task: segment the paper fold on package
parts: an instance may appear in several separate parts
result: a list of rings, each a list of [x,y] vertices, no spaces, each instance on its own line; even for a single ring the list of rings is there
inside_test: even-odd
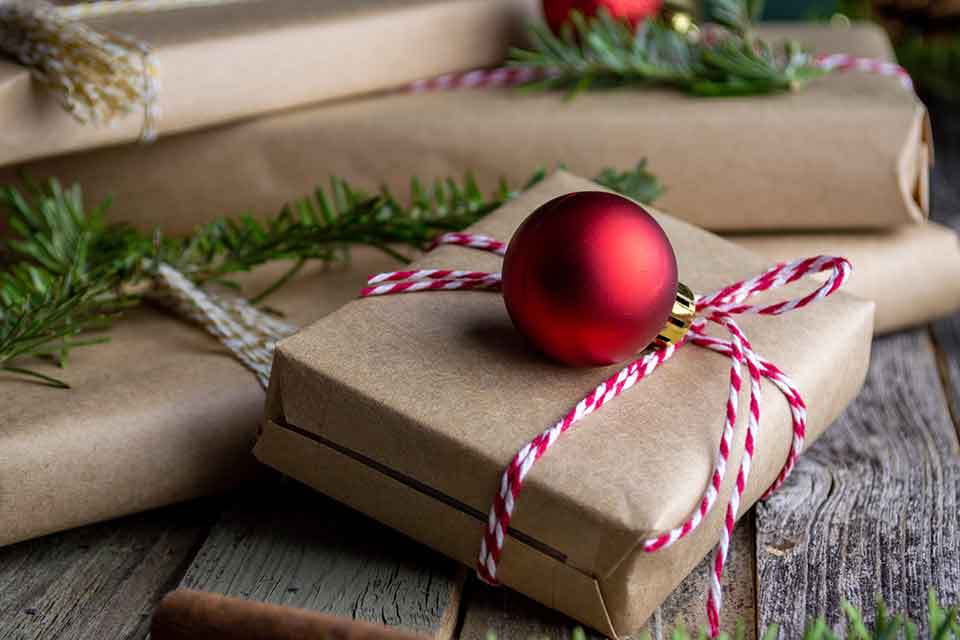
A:
[[[259,459],[465,563],[475,563],[483,523],[504,466],[522,445],[553,422],[615,368],[572,369],[551,363],[525,343],[511,325],[500,296],[488,292],[452,291],[357,300],[279,344],[268,395],[267,424],[255,450]],[[667,550],[648,555],[639,547],[641,540],[678,524],[693,510],[709,480],[722,423],[730,362],[714,353],[687,346],[656,373],[567,433],[528,476],[516,509],[497,575],[504,583],[607,634],[620,636],[634,631],[718,540],[724,509],[715,508],[697,531]],[[743,317],[742,326],[758,351],[787,371],[809,402],[807,437],[813,441],[859,391],[868,365],[873,304],[842,294],[783,317]],[[656,214],[675,247],[682,280],[698,292],[707,292],[762,271],[766,261],[709,233],[665,215]],[[786,457],[792,435],[788,405],[772,385],[763,384],[763,422],[741,513],[773,482]],[[588,181],[560,172],[476,224],[471,230],[506,240],[529,213],[552,196],[597,187]],[[436,248],[413,266],[498,271],[500,258],[458,247]],[[744,425],[738,424],[729,467],[735,469],[743,453]],[[777,297],[792,297],[817,285],[810,279],[778,291]],[[729,496],[736,473],[729,472],[720,493],[720,505]]]
[[[218,492],[250,477],[256,465],[250,453],[263,412],[263,393],[254,376],[200,328],[160,311],[144,308],[130,313],[110,331],[111,342],[72,351],[68,368],[48,371],[72,384],[71,390],[55,389],[4,374],[0,376],[0,545]],[[369,272],[396,267],[396,262],[369,249],[355,251],[352,268],[319,269],[293,282],[269,299],[270,305],[287,313],[291,322],[302,323],[314,320],[354,297]],[[255,292],[290,265],[278,265],[252,275],[251,291]]]
[[[190,229],[200,216],[241,211],[271,212],[333,173],[372,189],[384,183],[404,197],[412,175],[428,179],[473,173],[485,189],[493,188],[502,176],[521,185],[536,167],[564,166],[588,178],[605,168],[627,169],[644,157],[667,188],[658,205],[703,228],[719,231],[860,228],[888,227],[922,221],[927,215],[931,140],[924,107],[896,78],[856,71],[837,72],[793,93],[720,99],[695,98],[673,90],[628,88],[584,92],[568,102],[561,92],[523,93],[507,89],[470,89],[417,94],[395,94],[334,103],[163,140],[151,147],[130,146],[29,164],[22,168],[32,177],[54,176],[81,183],[94,199],[112,193],[124,204],[123,220],[148,226],[159,223],[170,231]],[[891,56],[889,42],[877,26],[860,25],[845,31],[810,25],[770,28],[772,39],[796,38],[815,50],[886,59]],[[15,170],[0,171],[0,181],[16,178]]]
[[[533,14],[533,0],[325,0],[249,0],[135,8],[85,20],[92,28],[122,34],[151,46],[160,68],[160,135],[204,127],[305,104],[401,86],[415,80],[444,73],[497,64],[505,58],[509,44],[520,37],[525,20]],[[144,115],[135,111],[108,127],[76,123],[30,74],[28,69],[4,58],[0,62],[0,166],[104,145],[135,141],[139,135]]]

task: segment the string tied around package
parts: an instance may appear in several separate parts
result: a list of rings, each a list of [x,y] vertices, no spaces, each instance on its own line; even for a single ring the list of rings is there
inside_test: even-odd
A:
[[[405,89],[411,93],[421,93],[447,90],[503,88],[519,87],[532,82],[560,77],[560,73],[557,69],[547,68],[534,68],[509,65],[491,68],[449,73],[434,77],[418,80],[408,84]],[[910,91],[914,90],[913,82],[907,70],[899,64],[880,59],[859,56],[843,53],[813,55],[811,61],[813,65],[826,71],[850,71],[896,78],[904,89]]]
[[[78,121],[85,124],[109,124],[117,118],[139,109],[144,114],[139,138],[146,143],[156,138],[156,123],[160,115],[158,103],[159,76],[157,59],[151,47],[138,39],[120,34],[97,30],[86,25],[80,19],[97,13],[103,5],[125,8],[126,2],[100,2],[59,7],[42,0],[0,0],[0,49],[14,57],[31,71],[34,78],[55,95],[63,108]]]
[[[782,469],[762,498],[769,496],[787,479],[802,451],[806,433],[806,405],[797,387],[780,368],[757,353],[735,318],[741,315],[782,315],[804,307],[836,292],[848,280],[853,268],[844,257],[818,256],[775,265],[754,277],[728,285],[715,292],[695,297],[696,316],[685,336],[676,343],[650,349],[598,385],[571,408],[556,423],[533,438],[518,451],[503,471],[484,529],[476,568],[479,578],[488,583],[498,585],[497,572],[510,522],[524,481],[534,466],[566,431],[650,375],[688,343],[708,349],[730,358],[729,385],[720,440],[709,482],[689,518],[672,529],[643,541],[642,549],[651,554],[669,547],[698,528],[717,502],[728,469],[743,383],[742,369],[746,365],[749,388],[749,401],[744,449],[732,491],[726,505],[720,539],[714,552],[707,603],[707,615],[712,637],[719,636],[719,614],[722,602],[721,582],[740,505],[749,477],[760,424],[760,381],[767,379],[783,394],[789,406],[792,423],[792,442]],[[501,273],[445,269],[418,269],[382,273],[370,277],[360,296],[367,297],[426,291],[477,290],[501,291]],[[748,300],[756,294],[786,286],[806,276],[827,272],[828,278],[814,290],[799,298],[752,305]],[[440,236],[434,245],[459,245],[504,256],[507,244],[480,234],[448,233]],[[710,323],[726,331],[728,340],[706,333]]]
[[[156,137],[161,112],[159,104],[160,79],[158,58],[152,47],[138,38],[91,27],[83,20],[110,15],[154,12],[198,6],[226,4],[246,0],[96,0],[56,6],[45,0],[0,0],[0,50],[12,56],[29,69],[34,78],[57,98],[63,109],[82,124],[108,125],[119,117],[140,110],[143,118],[139,136],[141,142],[152,142]]]

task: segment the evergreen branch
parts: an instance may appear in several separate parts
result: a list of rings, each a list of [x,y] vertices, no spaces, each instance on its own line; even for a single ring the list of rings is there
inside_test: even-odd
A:
[[[554,35],[546,24],[530,25],[531,49],[512,49],[511,65],[551,71],[549,77],[527,86],[534,88],[563,88],[573,95],[589,85],[606,87],[630,85],[637,86],[661,85],[704,96],[756,95],[796,89],[827,72],[813,64],[812,59],[795,43],[790,40],[777,49],[752,35],[751,15],[756,3],[743,0],[713,0],[706,3],[705,12],[717,27],[710,38],[680,33],[661,21],[649,20],[632,29],[627,22],[615,19],[606,10],[591,18],[574,11],[559,35]]]
[[[405,263],[411,259],[403,250],[422,251],[439,232],[464,229],[544,178],[547,172],[538,170],[521,188],[510,187],[504,180],[491,195],[484,195],[469,174],[461,181],[449,179],[426,185],[414,178],[409,204],[402,204],[388,189],[366,194],[340,178],[332,178],[328,189],[318,188],[311,197],[296,201],[262,221],[250,216],[219,218],[182,238],[140,232],[127,225],[105,223],[104,216],[109,200],[87,212],[79,186],[63,189],[55,179],[40,187],[29,186],[24,194],[14,187],[0,187],[0,207],[4,208],[14,236],[0,246],[0,370],[66,388],[65,382],[33,368],[31,361],[50,358],[63,367],[71,349],[105,341],[108,337],[87,335],[106,330],[123,311],[140,303],[151,285],[155,266],[161,261],[174,266],[198,284],[231,284],[228,277],[277,260],[293,260],[295,265],[252,299],[257,304],[288,282],[310,260],[332,263],[348,258],[350,246],[367,244]],[[641,162],[633,169],[620,173],[607,169],[596,180],[604,186],[644,202],[650,202],[660,193],[660,185]]]

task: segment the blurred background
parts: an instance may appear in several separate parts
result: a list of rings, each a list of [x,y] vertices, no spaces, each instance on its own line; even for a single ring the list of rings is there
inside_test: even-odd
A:
[[[960,101],[960,0],[768,0],[764,8],[763,18],[770,20],[824,20],[836,22],[851,20],[872,20],[884,26],[893,40],[900,63],[907,68],[925,99]]]

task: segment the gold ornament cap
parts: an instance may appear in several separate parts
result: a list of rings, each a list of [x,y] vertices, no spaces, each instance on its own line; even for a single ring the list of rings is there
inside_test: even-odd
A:
[[[696,307],[695,296],[690,288],[682,283],[678,283],[677,292],[670,317],[666,325],[660,331],[655,340],[657,344],[663,346],[674,345],[681,341],[689,329],[696,315]]]

